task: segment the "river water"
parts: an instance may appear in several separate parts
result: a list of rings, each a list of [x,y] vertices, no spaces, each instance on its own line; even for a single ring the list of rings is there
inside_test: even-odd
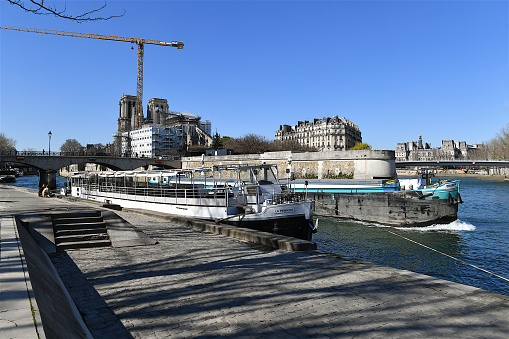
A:
[[[509,295],[509,281],[502,278],[509,279],[509,182],[500,182],[461,177],[460,192],[464,203],[459,206],[458,220],[446,225],[433,225],[428,227],[400,228],[387,227],[380,225],[320,218],[318,230],[313,239],[321,250],[397,268],[404,269],[480,288],[492,292]]]
[[[449,224],[415,228],[396,228],[379,225],[325,218],[320,218],[318,231],[313,239],[321,250],[397,268],[404,269],[480,288],[492,292],[509,295],[509,281],[504,279],[509,279],[509,182],[500,182],[461,177],[461,195],[464,202],[459,208],[459,219]],[[38,189],[38,176],[22,176],[12,185],[34,189]],[[65,178],[57,177],[57,188],[64,187]]]

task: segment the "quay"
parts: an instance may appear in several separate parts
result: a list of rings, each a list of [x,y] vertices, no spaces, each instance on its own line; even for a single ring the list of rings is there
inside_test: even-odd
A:
[[[277,337],[362,338],[388,337],[507,338],[509,334],[509,297],[435,278],[315,250],[295,251],[282,250],[224,235],[198,231],[174,220],[168,220],[154,214],[141,214],[134,211],[114,211],[144,236],[136,241],[124,239],[108,247],[61,251],[55,251],[50,243],[39,244],[32,238],[37,232],[25,232],[25,225],[16,222],[21,218],[30,225],[42,215],[65,211],[102,210],[102,206],[88,202],[54,198],[44,199],[31,191],[0,185],[1,245],[0,280],[0,334],[6,338],[99,338],[220,337],[243,338]],[[125,237],[132,229],[118,227],[115,237]]]

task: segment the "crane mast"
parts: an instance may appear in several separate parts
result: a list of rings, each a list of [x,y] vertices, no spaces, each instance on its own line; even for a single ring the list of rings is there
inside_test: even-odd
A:
[[[143,100],[143,68],[144,48],[144,44],[150,44],[164,46],[176,47],[179,49],[183,49],[185,43],[176,41],[164,42],[156,40],[107,35],[61,31],[53,30],[10,26],[0,25],[0,29],[4,29],[20,31],[46,34],[76,37],[128,42],[136,43],[138,47],[138,59],[137,82],[136,123],[136,128],[141,128],[143,121],[143,108],[142,104]]]

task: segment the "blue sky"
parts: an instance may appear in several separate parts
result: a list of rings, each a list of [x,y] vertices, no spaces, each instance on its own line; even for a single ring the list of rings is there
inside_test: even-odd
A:
[[[250,133],[262,135],[271,140],[281,124],[295,125],[298,121],[337,115],[345,117],[360,127],[363,139],[375,149],[395,149],[397,143],[415,140],[421,135],[436,148],[443,139],[463,140],[470,144],[491,140],[509,121],[509,9],[506,1],[109,1],[103,16],[126,12],[122,18],[80,24],[54,17],[29,14],[0,0],[0,20],[2,25],[18,26],[184,42],[184,49],[150,45],[145,45],[144,82],[144,112],[149,98],[167,98],[171,110],[192,112],[212,122],[212,129],[223,136],[237,137]],[[128,43],[0,30],[0,131],[17,141],[18,150],[48,148],[48,131],[52,130],[51,150],[57,150],[66,139],[75,138],[82,144],[111,142],[117,128],[118,102],[123,93],[136,95],[137,47]],[[100,6],[102,2],[67,1],[67,10],[71,13]]]

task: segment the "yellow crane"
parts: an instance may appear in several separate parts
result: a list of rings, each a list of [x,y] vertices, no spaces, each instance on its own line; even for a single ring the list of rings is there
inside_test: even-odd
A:
[[[143,68],[144,48],[144,44],[150,44],[164,46],[176,47],[179,49],[183,49],[185,43],[176,41],[168,42],[164,42],[156,40],[144,39],[98,34],[82,33],[62,31],[21,27],[0,25],[1,29],[15,30],[18,31],[39,33],[56,35],[86,38],[129,42],[138,44],[138,62],[137,85],[137,95],[136,112],[137,116],[136,123],[136,127],[138,128],[142,127],[143,117],[143,108],[142,104],[143,94]]]

